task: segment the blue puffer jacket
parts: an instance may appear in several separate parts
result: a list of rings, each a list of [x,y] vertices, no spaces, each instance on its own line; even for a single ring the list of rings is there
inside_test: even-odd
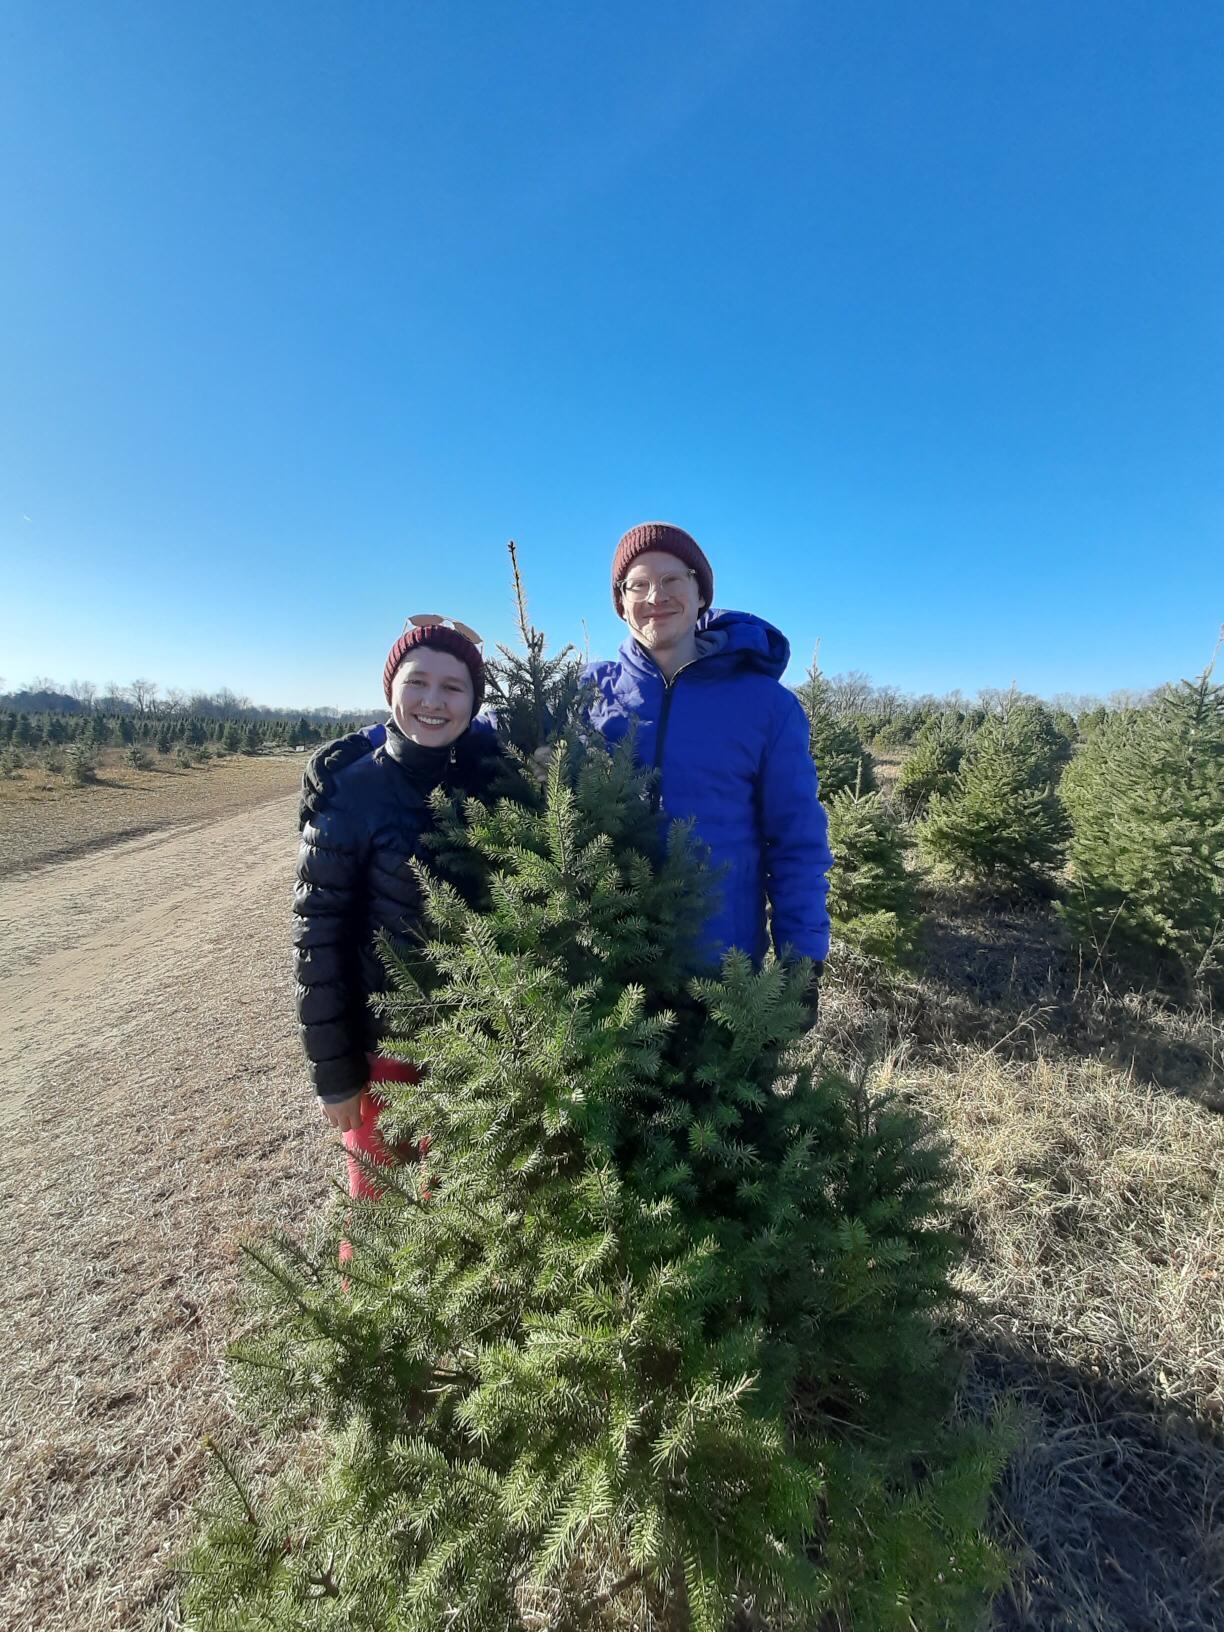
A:
[[[591,665],[584,676],[598,692],[588,712],[591,725],[613,744],[636,724],[635,750],[640,761],[659,770],[661,807],[670,819],[691,818],[720,876],[718,904],[707,929],[705,950],[713,962],[730,946],[742,948],[759,964],[767,951],[766,899],[772,910],[772,935],[777,952],[825,960],[829,947],[827,818],[818,798],[818,778],[809,753],[809,725],[798,699],[779,682],[789,659],[789,643],[775,627],[748,613],[712,610],[698,622],[698,658],[680,670],[669,684],[651,657],[630,637],[615,660]]]

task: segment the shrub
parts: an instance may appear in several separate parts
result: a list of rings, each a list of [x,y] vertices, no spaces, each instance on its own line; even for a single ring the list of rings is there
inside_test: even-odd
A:
[[[178,767],[182,769],[190,768],[193,762],[193,757],[189,749],[184,746],[179,746],[176,751],[175,756],[175,761]]]
[[[1168,689],[1152,707],[1116,714],[1098,726],[1064,776],[1064,797],[1074,825],[1070,856],[1074,876],[1064,912],[1077,938],[1097,953],[1164,980],[1218,987],[1224,962],[1224,689],[1211,683],[1210,670],[1197,680]]]
[[[90,747],[84,743],[75,743],[67,751],[67,767],[70,781],[76,785],[81,786],[95,782],[97,778],[96,760]]]
[[[904,861],[911,842],[897,817],[877,792],[858,797],[846,789],[829,801],[830,845],[836,861],[830,877],[828,908],[836,935],[891,966],[907,960],[913,954],[920,916],[917,886]]]
[[[132,769],[143,770],[150,768],[151,762],[148,752],[142,747],[138,745],[131,745],[125,757],[127,763]]]
[[[951,791],[932,795],[927,816],[919,829],[919,840],[927,856],[949,867],[954,874],[1013,895],[1047,889],[1051,873],[1061,865],[1067,833],[1066,817],[1050,782],[1052,769],[1050,743],[1036,705],[1008,700],[982,727],[970,743]]]

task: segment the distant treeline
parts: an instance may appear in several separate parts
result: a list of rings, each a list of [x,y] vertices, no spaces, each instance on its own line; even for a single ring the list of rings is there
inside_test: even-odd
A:
[[[140,678],[125,686],[73,680],[65,688],[46,678],[35,678],[25,688],[0,694],[0,710],[28,714],[134,716],[140,719],[171,719],[192,716],[217,720],[294,721],[300,718],[321,727],[353,718],[366,722],[382,718],[386,711],[381,703],[370,709],[344,710],[331,706],[308,708],[263,706],[224,687],[213,693],[187,692],[171,687],[163,693],[155,681]]]
[[[213,693],[187,693],[172,688],[162,693],[156,682],[140,678],[123,687],[72,680],[66,688],[41,677],[20,690],[0,694],[0,747],[32,748],[84,741],[93,745],[155,743],[163,753],[176,745],[199,746],[215,741],[235,751],[257,752],[264,745],[300,746],[325,741],[385,716],[383,706],[349,712],[330,707],[291,709],[259,705],[225,687]],[[874,684],[866,674],[855,671],[818,678],[825,713],[854,733],[861,748],[881,750],[913,744],[934,721],[955,719],[972,730],[1017,693],[986,689],[971,701],[959,693],[914,696],[891,686]],[[1074,739],[1108,713],[1149,703],[1155,693],[1115,692],[1106,703],[1092,696],[1061,694],[1047,705],[1066,737]]]
[[[326,741],[366,724],[372,717],[343,719],[329,710],[320,717],[276,715],[270,711],[246,719],[191,713],[137,716],[130,711],[114,714],[99,712],[45,710],[34,712],[9,708],[0,712],[0,751],[64,747],[79,743],[91,747],[148,745],[164,755],[178,747],[201,748],[214,743],[232,752],[257,753],[267,748],[304,746]]]

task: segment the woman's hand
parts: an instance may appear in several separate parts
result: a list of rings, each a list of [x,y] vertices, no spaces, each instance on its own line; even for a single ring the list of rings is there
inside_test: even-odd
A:
[[[330,1125],[342,1133],[360,1130],[362,1124],[361,1105],[364,1089],[344,1101],[333,1103],[321,1101],[321,1107],[324,1117]]]

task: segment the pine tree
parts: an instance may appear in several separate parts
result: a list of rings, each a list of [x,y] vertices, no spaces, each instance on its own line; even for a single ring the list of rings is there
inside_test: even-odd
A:
[[[249,722],[242,733],[241,742],[241,751],[246,755],[255,755],[259,753],[263,745],[263,740],[259,727],[253,722]]]
[[[1051,747],[1041,718],[1031,704],[1009,700],[975,733],[951,791],[932,795],[925,821],[919,827],[919,841],[929,858],[947,865],[955,875],[1013,894],[1049,889],[1052,872],[1061,865],[1067,833],[1066,816],[1049,782],[1053,771]]]
[[[1112,715],[1094,731],[1063,778],[1063,794],[1074,826],[1070,854],[1073,878],[1064,911],[1078,939],[1094,955],[1176,984],[1219,989],[1224,968],[1224,687],[1212,683],[1210,668],[1196,681],[1169,688],[1151,707]]]
[[[845,788],[869,794],[876,786],[874,763],[855,728],[850,722],[837,717],[830,705],[825,682],[814,662],[803,682],[795,691],[807,715],[810,729],[810,750],[819,775],[821,797],[826,801]]]
[[[573,717],[579,699],[581,666],[574,648],[568,645],[553,657],[546,654],[546,636],[530,623],[516,545],[512,539],[508,545],[515,599],[516,620],[523,645],[521,653],[501,644],[498,657],[487,665],[489,699],[495,711],[500,733],[519,755],[528,757],[538,753],[555,734],[559,725]]]
[[[946,794],[951,791],[965,751],[965,731],[958,722],[946,716],[923,729],[912,752],[903,764],[896,786],[896,797],[909,818],[917,818],[924,814],[933,795],[937,793]]]
[[[388,1134],[430,1131],[429,1168],[379,1169],[382,1198],[335,1211],[308,1250],[287,1238],[251,1247],[256,1320],[233,1354],[247,1407],[266,1423],[311,1428],[280,1477],[256,1483],[224,1449],[204,1531],[190,1561],[189,1616],[199,1632],[434,1632],[439,1626],[489,1632],[607,1626],[632,1603],[633,1624],[721,1632],[738,1598],[751,1597],[756,1615],[786,1614],[835,1627],[972,1626],[1003,1566],[979,1530],[1002,1444],[994,1432],[953,1434],[942,1425],[948,1385],[934,1317],[953,1302],[949,1278],[961,1248],[944,1220],[945,1157],[907,1110],[788,1053],[803,1024],[806,973],[728,955],[719,973],[691,976],[708,887],[682,827],[664,837],[627,744],[614,755],[571,734],[553,748],[543,788],[528,776],[495,805],[436,806],[446,831],[443,861],[419,872],[430,934],[410,955],[391,959],[396,989],[386,1004],[398,1055],[430,1062],[421,1084],[389,1084]],[[570,681],[534,638],[500,695],[527,755]],[[445,858],[462,847],[484,883],[471,905],[445,880]],[[341,1232],[354,1249],[342,1272],[337,1257]]]
[[[913,954],[921,916],[916,882],[906,865],[906,853],[912,842],[897,817],[878,793],[857,796],[845,789],[828,803],[830,845],[836,861],[831,873],[828,908],[836,936],[892,966],[908,960]]]

